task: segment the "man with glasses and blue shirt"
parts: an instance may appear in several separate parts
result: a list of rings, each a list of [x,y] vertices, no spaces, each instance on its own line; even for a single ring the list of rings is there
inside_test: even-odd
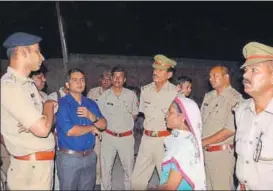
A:
[[[59,104],[59,108],[56,117],[58,143],[59,149],[56,160],[58,177],[60,182],[60,190],[93,190],[96,180],[96,166],[97,156],[93,149],[95,144],[95,135],[101,136],[100,132],[106,128],[106,121],[102,115],[96,103],[82,95],[85,88],[85,73],[79,69],[70,69],[67,75],[65,84],[69,91],[67,95],[60,99]]]
[[[242,102],[234,109],[237,128],[236,137],[236,150],[237,156],[236,171],[236,175],[239,181],[238,190],[273,190],[273,151],[272,147],[273,143],[273,47],[268,46],[257,42],[249,42],[243,49],[243,54],[246,60],[242,67],[244,70],[243,80],[244,90],[251,98]]]

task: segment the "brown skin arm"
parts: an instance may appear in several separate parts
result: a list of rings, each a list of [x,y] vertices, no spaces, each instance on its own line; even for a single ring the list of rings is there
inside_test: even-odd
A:
[[[95,123],[94,124],[98,129],[102,131],[106,129],[107,125],[107,122],[105,118],[101,118]]]
[[[212,144],[216,144],[221,142],[225,140],[234,135],[234,132],[233,132],[226,128],[224,128],[214,134],[208,137],[207,137],[202,140],[202,144],[203,148],[204,148]]]
[[[100,118],[94,125],[84,126],[76,125],[71,128],[67,133],[67,136],[79,136],[83,135],[87,133],[91,133],[100,135],[100,131],[98,130],[105,130],[106,128],[106,124],[107,124],[105,119],[104,118]]]
[[[154,189],[155,190],[177,190],[178,186],[179,186],[183,179],[183,176],[178,171],[172,170],[171,170],[169,174],[169,176],[167,182],[165,184],[161,185]]]
[[[95,126],[84,126],[77,125],[73,126],[67,133],[67,136],[81,136],[88,133],[97,133],[98,130],[97,129]]]

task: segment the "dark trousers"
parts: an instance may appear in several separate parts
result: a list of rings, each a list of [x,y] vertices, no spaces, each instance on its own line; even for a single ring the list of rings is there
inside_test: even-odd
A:
[[[57,168],[57,172],[60,184],[60,190],[93,190],[96,182],[96,165],[97,157],[95,152],[94,151],[85,157],[77,156],[65,153],[61,151],[58,151],[56,161]]]

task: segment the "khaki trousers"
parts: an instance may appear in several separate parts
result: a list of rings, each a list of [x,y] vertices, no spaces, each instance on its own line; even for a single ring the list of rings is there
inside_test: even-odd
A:
[[[54,162],[53,160],[49,161],[28,161],[18,160],[12,157],[10,157],[10,165],[7,174],[7,178],[8,186],[10,190],[50,190],[52,189],[53,169]]]
[[[134,145],[135,143],[134,136],[132,135],[124,137],[116,137],[108,134],[104,132],[103,135],[101,145],[101,176],[102,174],[101,181],[101,188],[107,190],[111,190],[112,188],[112,171],[116,155],[118,153],[124,172],[125,177],[124,178],[124,186],[125,190],[131,190],[131,180],[133,168],[134,160]]]
[[[208,190],[234,190],[234,182],[233,178],[235,165],[234,149],[231,149],[227,150],[210,152],[204,151],[205,161],[206,178],[206,182]]]
[[[150,137],[143,134],[139,150],[134,169],[132,177],[132,186],[134,190],[143,190],[147,189],[147,187],[149,180],[150,180],[153,173],[155,166],[156,168],[160,178],[161,170],[161,164],[163,159],[164,153],[164,141],[165,137]]]
[[[94,150],[96,152],[97,156],[96,172],[96,185],[100,185],[101,183],[101,156],[100,158],[101,154],[101,143],[98,137],[96,135],[96,140]]]

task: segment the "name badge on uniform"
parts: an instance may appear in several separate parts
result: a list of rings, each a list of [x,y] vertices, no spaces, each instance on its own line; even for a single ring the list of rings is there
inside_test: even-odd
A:
[[[105,104],[113,106],[115,104],[108,102]]]
[[[150,102],[144,101],[144,103],[148,104],[152,104]]]

